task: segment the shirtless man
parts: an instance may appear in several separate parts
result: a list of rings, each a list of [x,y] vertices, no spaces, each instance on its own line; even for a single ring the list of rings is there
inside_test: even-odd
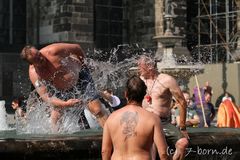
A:
[[[112,113],[107,120],[104,126],[102,144],[102,160],[108,160],[112,159],[117,160],[128,159],[147,160],[151,159],[151,149],[153,142],[155,143],[159,153],[161,160],[165,160],[169,158],[167,154],[167,145],[162,128],[160,120],[157,116],[149,112],[142,108],[142,102],[144,97],[146,93],[146,86],[142,80],[137,76],[132,76],[127,82],[125,96],[128,102],[126,106]]]
[[[60,109],[65,107],[69,107],[73,106],[78,105],[83,102],[83,99],[79,99],[79,95],[73,95],[73,88],[77,88],[81,90],[81,94],[85,94],[89,93],[86,98],[87,104],[88,102],[88,107],[92,114],[96,116],[100,125],[103,127],[107,117],[102,107],[95,90],[92,78],[87,67],[84,63],[84,52],[78,44],[59,43],[55,43],[47,46],[38,51],[35,47],[29,45],[24,47],[21,53],[21,57],[25,60],[30,64],[29,69],[29,77],[37,92],[43,101],[47,102],[56,108],[51,111],[51,116],[53,127],[57,122],[60,116]],[[58,95],[50,93],[52,89],[59,91]]]
[[[172,76],[165,74],[161,74],[157,71],[156,64],[150,57],[145,56],[141,56],[138,61],[138,67],[140,75],[142,79],[145,83],[147,87],[147,93],[143,101],[143,107],[147,110],[155,114],[160,117],[164,130],[166,134],[171,135],[172,133],[177,134],[170,137],[177,138],[172,140],[175,144],[176,150],[174,154],[173,159],[184,159],[185,155],[185,150],[188,145],[188,136],[185,123],[186,119],[186,102],[181,90],[176,81]],[[178,105],[180,113],[180,120],[179,129],[172,125],[170,121],[171,111],[171,105],[172,97],[175,97],[176,101],[179,105]]]

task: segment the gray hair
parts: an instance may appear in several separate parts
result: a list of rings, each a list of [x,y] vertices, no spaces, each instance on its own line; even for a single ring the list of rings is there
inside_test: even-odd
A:
[[[148,56],[144,55],[140,56],[140,57],[138,61],[138,64],[146,64],[149,68],[153,68],[152,69],[156,67],[156,63],[154,59]]]

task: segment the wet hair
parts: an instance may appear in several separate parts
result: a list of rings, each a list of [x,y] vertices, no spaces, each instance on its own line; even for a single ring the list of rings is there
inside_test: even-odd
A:
[[[22,96],[19,97],[12,100],[12,103],[15,103],[19,105],[20,106],[22,106],[24,102],[22,101],[24,101],[24,97]]]
[[[138,64],[142,64],[141,63],[145,64],[150,68],[152,69],[155,68],[157,63],[156,63],[154,59],[148,56],[144,55],[143,55],[139,58],[138,63]]]
[[[109,88],[105,88],[107,89],[103,90],[110,94],[114,93],[113,92],[113,90]]]
[[[20,54],[20,57],[24,60],[25,60],[30,63],[28,59],[29,57],[30,52],[31,54],[31,48],[35,47],[32,45],[26,45],[22,50]]]
[[[186,94],[190,95],[190,92],[186,90],[181,91],[183,92],[181,93]]]
[[[13,103],[19,104],[19,100],[17,99],[13,99],[12,102]]]
[[[126,90],[128,101],[132,101],[141,102],[143,101],[144,97],[146,94],[146,90],[147,88],[145,84],[138,76],[135,75],[133,76],[129,79],[128,79],[126,87]]]

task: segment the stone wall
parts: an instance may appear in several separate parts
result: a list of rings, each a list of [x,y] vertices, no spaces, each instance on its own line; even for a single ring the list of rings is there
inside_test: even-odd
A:
[[[1,53],[0,56],[0,83],[0,99],[6,100],[7,109],[8,109],[12,99],[17,97],[20,96],[28,96],[31,90],[31,86],[30,81],[28,77],[28,64],[21,60],[19,56],[19,53]]]
[[[154,4],[154,0],[133,0],[129,2],[128,12],[129,16],[129,42],[132,43],[136,43],[140,45],[142,47],[148,47],[146,48],[152,47],[156,47],[156,42],[153,41],[153,37],[155,36],[155,18],[154,13],[155,15]]]
[[[35,0],[28,0],[28,8],[27,6],[28,14],[28,41],[37,45],[45,45],[50,43],[59,42],[69,42],[80,43],[84,48],[88,48],[93,46],[93,0],[47,0],[43,1]]]

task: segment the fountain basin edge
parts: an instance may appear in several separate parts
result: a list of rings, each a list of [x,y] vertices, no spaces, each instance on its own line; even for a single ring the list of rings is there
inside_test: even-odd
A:
[[[77,133],[72,134],[60,135],[17,135],[15,130],[10,131],[0,131],[0,154],[1,160],[6,159],[6,160],[15,159],[22,160],[20,159],[28,160],[32,159],[37,160],[49,159],[53,160],[58,159],[58,160],[63,159],[71,160],[86,159],[101,159],[101,152],[102,130],[88,130]],[[237,160],[240,155],[240,129],[224,128],[190,128],[188,130],[190,138],[190,144],[187,150],[191,152],[185,158],[191,160],[194,159],[224,159]],[[170,151],[174,151],[174,144],[166,137],[169,145]]]

